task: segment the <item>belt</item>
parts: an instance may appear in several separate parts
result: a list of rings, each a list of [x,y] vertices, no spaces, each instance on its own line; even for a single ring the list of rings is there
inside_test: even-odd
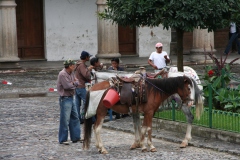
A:
[[[158,68],[158,70],[162,70],[164,68]]]
[[[74,96],[60,96],[60,98],[72,98]]]

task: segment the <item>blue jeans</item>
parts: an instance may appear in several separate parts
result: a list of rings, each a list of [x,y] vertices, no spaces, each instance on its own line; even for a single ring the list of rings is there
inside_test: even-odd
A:
[[[80,139],[81,132],[80,127],[80,122],[78,116],[78,115],[75,104],[73,98],[74,97],[61,97],[59,98],[60,110],[60,116],[59,135],[59,143],[61,143],[68,140],[68,127],[70,132],[70,137],[71,141],[76,141]]]
[[[86,88],[76,88],[75,91],[75,103],[77,110],[79,116],[80,122],[83,122],[85,118],[84,119],[85,112],[85,108],[86,96],[86,92],[87,94]],[[92,117],[92,121],[95,122],[96,118],[94,117]]]
[[[79,118],[82,123],[84,119],[84,117],[85,112],[84,108],[86,100],[86,88],[76,88],[75,91],[75,102]]]
[[[227,46],[224,53],[227,54],[228,54],[232,46],[232,43],[235,41],[237,44],[238,50],[238,54],[240,54],[240,42],[238,40],[238,34],[240,33],[231,33],[231,35]]]

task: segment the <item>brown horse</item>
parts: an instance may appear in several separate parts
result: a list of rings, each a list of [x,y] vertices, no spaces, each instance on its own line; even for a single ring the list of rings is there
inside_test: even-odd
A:
[[[154,114],[158,109],[161,103],[165,100],[170,96],[176,93],[180,96],[183,102],[188,101],[190,93],[191,92],[189,87],[192,87],[192,83],[191,79],[185,76],[176,77],[164,79],[145,79],[145,86],[147,98],[147,102],[145,103],[137,104],[137,103],[131,106],[132,115],[134,124],[135,138],[134,142],[129,149],[141,148],[143,152],[147,151],[147,148],[144,143],[144,137],[148,131],[148,139],[147,143],[150,148],[150,152],[156,152],[156,148],[153,146],[152,139],[152,119]],[[103,99],[106,94],[108,90],[111,86],[109,81],[103,81],[92,86],[92,88],[88,92],[86,97],[85,110],[86,112],[88,107],[90,94],[89,92],[94,91],[101,90],[105,89],[106,91],[103,95],[98,105],[96,113],[97,119],[93,127],[95,135],[96,141],[96,146],[99,152],[103,154],[107,154],[108,152],[104,147],[102,141],[100,137],[100,133],[104,119],[107,113],[108,108],[105,107],[103,103]],[[85,119],[84,126],[84,143],[83,145],[84,149],[88,149],[90,145],[91,141],[92,127],[92,119]],[[125,114],[129,113],[129,105],[123,105],[117,102],[111,109],[116,112]],[[143,123],[141,128],[140,117],[140,113],[144,113],[144,118]]]

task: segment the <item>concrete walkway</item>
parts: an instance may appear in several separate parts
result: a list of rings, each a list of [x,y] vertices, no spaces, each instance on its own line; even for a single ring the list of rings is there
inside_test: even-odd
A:
[[[59,70],[63,68],[63,61],[50,61],[40,60],[36,60],[34,61],[20,61],[19,64],[22,70]],[[124,56],[119,59],[123,62],[120,64],[126,68],[135,68],[135,69],[140,66],[143,66],[151,68],[148,64],[147,62],[149,57],[126,56],[125,56]],[[210,63],[211,64],[212,63],[210,58],[208,57],[210,56],[203,56],[200,60],[196,61],[193,61],[191,56],[189,55],[184,55],[183,58],[183,62],[184,66],[188,66],[205,65]],[[233,53],[229,54],[226,60],[227,64],[236,58],[240,58],[240,55],[236,53]],[[170,66],[176,66],[177,64],[177,57],[176,55],[172,55],[170,56],[171,62]],[[223,59],[227,56],[217,53],[215,54],[219,61],[220,61],[221,55]],[[1,64],[0,66],[0,73],[3,72],[5,72],[7,70],[15,70],[13,69],[7,69],[1,68]],[[236,64],[240,64],[240,59],[233,63]]]

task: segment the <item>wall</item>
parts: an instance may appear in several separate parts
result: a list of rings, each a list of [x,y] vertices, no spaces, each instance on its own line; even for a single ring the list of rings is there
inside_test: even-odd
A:
[[[96,13],[97,9],[96,0],[45,0],[44,10],[45,22],[45,56],[48,61],[57,61],[66,59],[70,58],[71,59],[78,60],[82,50],[87,50],[91,55],[96,55],[98,50],[97,41],[97,17]],[[138,28],[137,39],[138,39],[137,48],[138,53],[139,57],[150,57],[151,52],[155,51],[155,44],[159,42],[163,43],[163,50],[170,54],[170,50],[171,30],[162,30],[162,26],[152,28],[146,27]]]
[[[94,55],[97,53],[97,17],[96,13],[97,9],[96,0],[45,0],[44,13],[45,11],[45,48],[46,46],[45,56],[48,61],[55,61],[62,60],[70,58],[75,60],[79,59],[82,50],[85,50]]]
[[[160,41],[163,45],[163,51],[165,51],[169,54],[170,54],[170,50],[171,34],[171,29],[168,30],[164,29],[164,31],[162,25],[158,26],[160,27],[156,27],[152,28],[148,27],[139,28],[138,31],[139,50],[139,57],[149,57],[152,52],[156,50],[155,48],[155,44]]]

